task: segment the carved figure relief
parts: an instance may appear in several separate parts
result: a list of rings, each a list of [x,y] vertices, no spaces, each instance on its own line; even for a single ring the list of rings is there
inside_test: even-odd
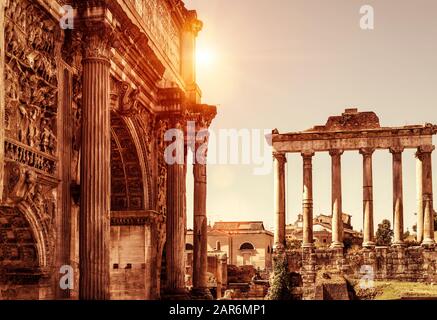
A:
[[[121,115],[128,116],[132,116],[138,114],[140,110],[139,109],[138,97],[140,92],[139,89],[133,89],[128,82],[119,82],[119,93],[118,95],[119,99],[118,106],[118,110]]]
[[[180,50],[180,44],[179,31],[172,18],[172,14],[170,10],[163,1],[155,0],[145,0],[144,3],[143,19],[146,24],[151,36],[158,44],[160,48],[169,58],[177,69],[180,65],[180,58],[179,54]]]
[[[158,188],[157,193],[157,211],[166,217],[167,209],[166,201],[167,183],[167,166],[164,157],[164,152],[166,145],[164,139],[164,135],[166,131],[169,126],[168,121],[164,120],[158,120],[156,126],[157,152],[160,156],[158,158],[158,173],[157,184]]]
[[[57,145],[56,132],[57,94],[58,88],[56,54],[56,40],[55,36],[56,24],[42,11],[36,6],[26,1],[16,0],[10,0],[5,12],[6,20],[5,35],[6,63],[5,68],[6,90],[6,134],[10,141],[17,141],[28,147],[28,151],[35,152],[40,151],[46,154],[55,155]]]

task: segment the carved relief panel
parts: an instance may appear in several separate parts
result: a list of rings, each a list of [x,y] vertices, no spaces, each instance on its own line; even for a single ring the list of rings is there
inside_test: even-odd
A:
[[[178,28],[173,20],[171,12],[165,0],[135,0],[135,6],[138,12],[142,17],[150,34],[149,34],[157,45],[168,57],[172,62],[177,70],[179,70],[180,64],[180,34]]]
[[[10,0],[5,12],[5,90],[6,94],[5,113],[6,149],[6,157],[54,176],[55,170],[57,144],[56,129],[56,119],[58,104],[58,86],[57,63],[55,57],[57,53],[57,24],[49,18],[45,12],[35,5],[27,1],[17,0]]]
[[[31,232],[43,235],[44,240],[39,241],[44,248],[38,253],[32,246],[33,240],[29,239],[29,249],[25,252],[7,247],[1,249],[7,258],[13,262],[17,254],[20,261],[34,261],[39,253],[40,266],[53,259],[54,234],[53,227],[57,203],[56,187],[58,183],[57,176],[57,149],[58,145],[57,132],[58,96],[58,61],[61,39],[61,32],[58,25],[35,1],[19,0],[7,0],[5,10],[5,63],[4,67],[5,95],[5,138],[4,148],[5,152],[5,168],[4,185],[5,194],[0,212],[0,239],[5,233],[14,234],[16,240],[20,243],[22,237],[29,237],[20,233],[14,226],[8,227],[7,220],[20,212],[26,212],[27,218],[37,230]]]

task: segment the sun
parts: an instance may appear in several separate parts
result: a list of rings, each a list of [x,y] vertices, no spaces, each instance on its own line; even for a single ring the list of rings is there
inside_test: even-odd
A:
[[[214,53],[212,50],[204,48],[197,48],[196,53],[196,62],[197,66],[203,68],[207,68],[211,67],[214,63],[216,58]]]

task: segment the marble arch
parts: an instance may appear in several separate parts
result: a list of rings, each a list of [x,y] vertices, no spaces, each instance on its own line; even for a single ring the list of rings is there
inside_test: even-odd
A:
[[[145,161],[142,155],[143,151],[139,145],[138,136],[132,124],[129,119],[124,119],[113,111],[111,114],[111,211],[145,210],[149,205],[147,200],[149,196],[147,188],[148,187]]]

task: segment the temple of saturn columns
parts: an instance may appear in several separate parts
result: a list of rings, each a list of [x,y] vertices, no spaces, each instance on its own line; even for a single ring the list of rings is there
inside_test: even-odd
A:
[[[274,163],[274,181],[275,227],[274,240],[276,253],[284,253],[284,248],[289,260],[290,270],[302,274],[304,285],[313,283],[318,267],[329,266],[341,272],[359,275],[362,265],[373,266],[377,277],[411,280],[436,281],[436,270],[437,253],[435,249],[431,154],[435,148],[431,139],[437,132],[437,126],[431,124],[396,127],[381,127],[378,116],[373,112],[360,112],[356,109],[347,109],[339,116],[331,116],[324,126],[316,126],[306,131],[289,133],[280,133],[275,129],[272,133],[272,140]],[[363,177],[363,249],[353,257],[344,252],[342,213],[341,157],[344,152],[358,152],[362,155]],[[383,149],[392,153],[393,205],[393,219],[394,239],[391,247],[376,247],[373,211],[372,154],[379,149]],[[316,152],[329,152],[331,157],[332,205],[332,243],[330,249],[315,249],[313,242],[313,188],[312,159]],[[285,174],[287,153],[301,153],[303,165],[303,191],[302,204],[303,228],[302,249],[297,252],[286,249],[285,227],[286,221],[286,178]],[[402,165],[402,157],[404,149],[414,149],[417,163],[417,191],[419,195],[417,203],[417,240],[420,246],[408,247],[404,244]]]

